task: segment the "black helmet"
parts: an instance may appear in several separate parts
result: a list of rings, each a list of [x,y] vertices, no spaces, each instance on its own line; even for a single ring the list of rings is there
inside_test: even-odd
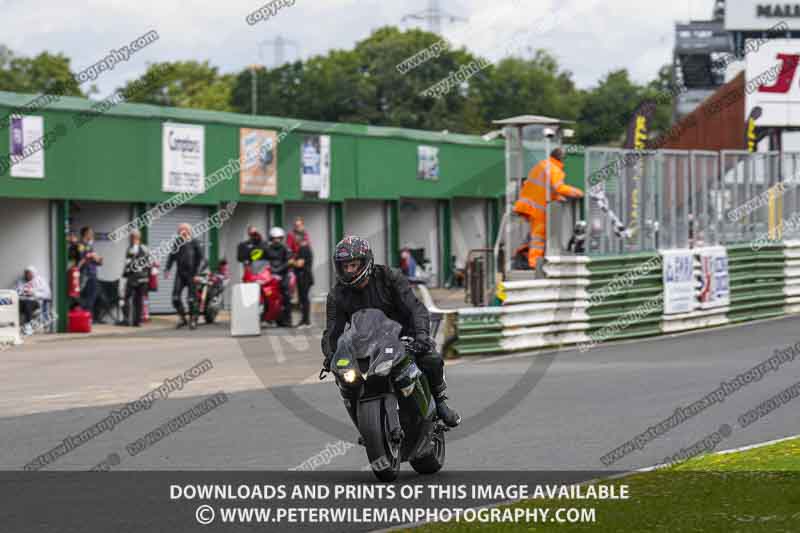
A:
[[[336,269],[337,280],[344,285],[353,287],[359,285],[371,274],[374,263],[373,254],[369,243],[367,240],[354,236],[347,236],[336,245],[333,258]],[[358,260],[362,262],[358,270],[352,273],[346,273],[344,269],[344,264]]]

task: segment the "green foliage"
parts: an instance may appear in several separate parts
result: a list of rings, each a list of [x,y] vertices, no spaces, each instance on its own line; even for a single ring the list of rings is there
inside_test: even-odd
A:
[[[577,143],[585,145],[621,143],[631,116],[642,100],[651,99],[659,104],[649,127],[652,136],[670,127],[672,100],[669,65],[661,68],[656,79],[641,87],[630,80],[627,70],[610,71],[593,89],[578,90],[569,71],[562,69],[549,51],[527,49],[526,53],[514,53],[493,64],[463,48],[456,49],[434,34],[417,29],[402,31],[395,27],[382,27],[355,45],[352,50],[337,50],[270,69],[254,65],[234,74],[222,74],[207,61],[182,61],[151,64],[143,75],[120,88],[131,102],[252,114],[252,96],[255,84],[257,114],[333,122],[345,122],[451,132],[482,134],[494,128],[491,120],[525,114],[539,114],[577,121]],[[83,95],[70,70],[68,58],[43,52],[34,58],[16,57],[12,51],[0,44],[0,90],[36,93],[66,84],[64,94]],[[481,66],[462,82],[453,83],[440,98],[422,93],[470,64]],[[438,52],[410,69],[402,70],[397,66],[424,50],[434,50]]]
[[[58,94],[69,96],[84,96],[92,90],[85,88],[87,92],[83,92],[74,78],[74,74],[70,68],[70,59],[61,54],[51,54],[47,52],[43,52],[32,58],[17,56],[7,47],[0,45],[0,90],[4,91],[35,94],[43,93]]]
[[[210,65],[208,61],[203,62],[191,61],[180,61],[169,63],[159,63],[151,64],[142,76],[129,82],[119,90],[130,95],[129,101],[133,102],[167,106],[205,109],[219,111],[232,111],[231,98],[235,79],[235,75],[219,75],[218,68]],[[139,89],[142,85],[146,85],[146,90]]]

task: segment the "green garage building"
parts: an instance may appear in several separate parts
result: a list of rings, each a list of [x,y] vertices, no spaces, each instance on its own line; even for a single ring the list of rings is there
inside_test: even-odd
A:
[[[112,241],[107,234],[179,192],[205,189],[180,206],[154,221],[142,231],[151,249],[172,236],[178,222],[198,223],[232,202],[237,202],[231,218],[202,236],[212,265],[227,256],[234,280],[242,276],[234,257],[237,243],[245,238],[245,228],[251,223],[266,233],[274,224],[289,227],[296,216],[305,217],[315,254],[313,299],[323,299],[332,281],[330,253],[335,242],[348,232],[368,237],[376,252],[376,261],[397,265],[400,246],[422,248],[433,272],[433,284],[444,284],[455,267],[463,267],[469,249],[491,247],[503,208],[505,154],[503,140],[486,141],[476,136],[349,124],[339,124],[123,103],[99,113],[95,101],[65,96],[36,109],[36,95],[0,93],[0,134],[10,139],[0,152],[0,287],[11,287],[26,265],[34,265],[52,284],[60,331],[65,327],[66,234],[88,224],[96,230],[96,250],[106,259],[98,274],[101,279],[112,280],[120,278],[127,239]],[[171,281],[161,280],[160,289],[150,297],[151,313],[170,312]],[[233,160],[241,163],[241,171],[213,186],[203,186],[204,179]],[[583,156],[572,154],[567,161],[568,174],[577,185],[582,182]],[[20,136],[25,147],[22,158],[9,158],[20,150]]]

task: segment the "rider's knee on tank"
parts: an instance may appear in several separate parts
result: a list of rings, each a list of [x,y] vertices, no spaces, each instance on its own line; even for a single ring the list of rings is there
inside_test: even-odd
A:
[[[440,353],[434,350],[428,353],[422,354],[417,354],[416,357],[417,364],[422,368],[435,369],[439,369],[444,367],[444,361]]]

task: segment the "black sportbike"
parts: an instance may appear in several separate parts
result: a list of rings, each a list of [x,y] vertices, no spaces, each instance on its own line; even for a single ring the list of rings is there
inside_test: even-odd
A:
[[[445,459],[445,432],[449,429],[437,418],[435,405],[427,379],[417,365],[414,357],[416,344],[409,338],[400,338],[401,325],[391,320],[379,309],[364,309],[353,314],[349,326],[338,340],[337,349],[332,358],[330,366],[339,387],[345,389],[343,395],[356,403],[354,422],[361,436],[359,442],[365,446],[373,473],[380,481],[394,481],[398,476],[401,462],[408,461],[417,473],[430,474],[437,472],[443,467]],[[345,400],[346,408],[350,400]]]

